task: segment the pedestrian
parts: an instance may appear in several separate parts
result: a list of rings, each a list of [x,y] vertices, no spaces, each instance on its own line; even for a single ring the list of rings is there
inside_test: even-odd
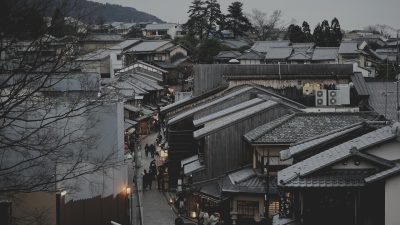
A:
[[[145,147],[145,151],[146,159],[148,157],[149,149],[150,148],[148,144],[146,143]]]
[[[158,190],[163,190],[163,183],[162,185],[163,181],[163,175],[161,170],[159,168],[159,171],[157,175],[157,178]]]
[[[151,158],[154,158],[155,152],[155,145],[153,144],[150,145],[150,150]]]
[[[156,161],[154,160],[152,160],[149,166],[149,172],[151,175],[152,180],[154,179],[157,174],[157,172]]]
[[[211,224],[209,225],[217,225],[217,222],[218,224],[220,220],[219,216],[219,213],[215,213],[211,215],[209,223]]]
[[[203,215],[203,225],[209,225],[210,219],[209,215],[207,211],[205,211]]]
[[[144,170],[144,173],[142,181],[143,183],[143,191],[146,190],[146,189],[148,185],[148,174],[146,170]]]

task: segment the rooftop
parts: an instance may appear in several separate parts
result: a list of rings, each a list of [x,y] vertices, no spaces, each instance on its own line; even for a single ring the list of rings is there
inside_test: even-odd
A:
[[[146,40],[126,50],[128,52],[151,52],[155,51],[161,47],[167,44],[171,43],[171,41],[161,40]]]
[[[132,45],[139,43],[142,40],[140,39],[129,39],[127,40],[126,40],[120,43],[115,45],[110,48],[112,50],[124,50],[126,48],[131,46]]]
[[[271,47],[267,53],[266,55],[266,59],[287,59],[292,54],[293,48],[291,47]]]
[[[175,26],[178,27],[179,25],[175,23],[162,23],[158,24],[150,24],[146,25],[145,30],[168,30],[173,27]]]
[[[359,54],[360,52],[358,48],[358,43],[353,41],[344,41],[342,42],[341,42],[338,53],[341,54]]]
[[[256,128],[244,135],[245,137],[251,144],[291,144],[303,140],[339,129],[339,128],[348,126],[365,121],[366,114],[356,113],[298,113],[293,115],[280,118]]]
[[[282,41],[259,41],[255,42],[253,46],[250,48],[253,50],[262,53],[266,53],[271,49],[269,48],[276,47],[287,47],[290,45],[290,41],[286,40]]]
[[[102,60],[110,56],[111,51],[107,49],[99,49],[92,52],[86,54],[77,58],[76,60],[79,61],[95,61]]]
[[[313,61],[331,60],[335,60],[338,58],[338,54],[339,48],[337,47],[316,47],[313,53],[312,58]]]

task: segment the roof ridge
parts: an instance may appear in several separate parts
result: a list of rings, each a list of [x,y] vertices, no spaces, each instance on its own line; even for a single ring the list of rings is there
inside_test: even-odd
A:
[[[295,112],[294,114],[288,114],[273,120],[258,127],[257,127],[254,129],[253,130],[260,128],[264,126],[268,126],[266,125],[274,122],[279,121],[277,124],[275,124],[266,130],[252,138],[248,141],[253,141],[259,138],[264,135],[264,134],[281,125],[285,122],[291,119],[295,116]]]

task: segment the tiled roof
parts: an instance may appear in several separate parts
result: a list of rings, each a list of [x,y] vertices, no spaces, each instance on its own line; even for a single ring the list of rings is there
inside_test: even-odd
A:
[[[99,49],[94,51],[79,57],[75,60],[80,61],[95,61],[104,59],[110,56],[110,50],[106,49]]]
[[[230,124],[241,120],[245,118],[265,110],[279,104],[273,101],[267,101],[248,108],[217,120],[211,123],[212,124],[207,124],[204,128],[197,130],[193,133],[194,138],[198,139],[212,132],[222,128]]]
[[[168,121],[169,126],[170,125],[180,121],[192,115],[196,112],[198,111],[214,105],[222,102],[226,100],[234,97],[238,95],[248,91],[252,89],[252,87],[243,87],[238,90],[224,96],[208,103],[200,105],[200,106],[194,108],[183,112],[177,115]]]
[[[135,112],[139,112],[142,111],[138,108],[134,106],[128,104],[124,104],[124,108],[130,111]]]
[[[244,109],[250,107],[254,106],[254,105],[262,102],[265,101],[259,98],[255,98],[250,100],[239,104],[220,111],[206,116],[193,121],[193,124],[196,126],[202,125],[211,121],[236,112]]]
[[[220,52],[219,52],[217,56],[213,57],[216,59],[222,59],[231,58],[235,58],[241,55],[241,53],[237,51],[222,51]]]
[[[375,174],[364,179],[368,183],[376,182],[396,174],[400,173],[400,164],[397,164],[397,165],[387,170],[385,170],[381,172]]]
[[[337,47],[316,47],[313,53],[312,59],[313,61],[328,60],[336,60],[338,57],[338,52],[339,48]]]
[[[256,52],[256,51],[251,50],[248,52],[246,52],[241,55],[242,56],[237,57],[237,59],[241,59],[246,60],[244,59],[251,60],[261,60],[265,58],[265,56],[261,53]]]
[[[361,123],[357,123],[343,128],[342,127],[337,130],[313,137],[310,139],[305,140],[295,144],[288,149],[280,152],[281,158],[283,160],[285,160],[291,158],[308,150],[309,149],[314,148],[320,145],[321,144],[349,134],[350,133],[360,129],[364,127]]]
[[[224,40],[223,39],[222,44],[232,49],[238,49],[249,45],[249,43],[243,40],[231,40],[227,39],[229,40]]]
[[[211,180],[209,181],[196,184],[193,184],[194,189],[199,193],[201,193],[219,200],[220,199],[222,198],[221,185],[221,181],[218,179],[214,179],[216,180]]]
[[[308,48],[312,48],[316,45],[315,44],[314,42],[311,42],[307,43],[292,43],[292,45],[291,46],[296,49],[299,48],[303,49],[305,48],[310,49]]]
[[[396,92],[397,94],[396,87],[396,83],[390,82],[367,82],[366,84],[368,89],[369,97],[368,103],[373,110],[391,120],[397,120],[397,112],[396,107],[397,103]],[[387,105],[386,102],[386,95],[387,97]],[[385,93],[387,88],[387,94]],[[399,97],[400,99],[400,92]]]
[[[333,187],[359,187],[365,185],[364,179],[369,176],[375,172],[374,170],[331,170],[333,171],[328,171],[316,174],[312,176],[308,177],[297,177],[289,182],[285,184],[285,187],[310,187],[314,188],[318,187],[322,188]]]
[[[122,41],[124,40],[122,36],[118,34],[90,34],[84,39],[87,41],[94,41],[107,42],[107,41],[111,42],[115,42]]]
[[[169,43],[170,43],[170,41],[166,41],[160,40],[161,41],[155,40],[148,41],[150,40],[146,41],[144,41],[126,50],[128,52],[150,52],[155,51],[161,47]]]
[[[178,28],[179,25],[175,23],[162,23],[158,24],[150,24],[146,25],[145,30],[167,30],[175,26],[177,26]]]
[[[292,47],[271,47],[268,52],[267,51],[266,58],[267,60],[276,59],[286,59],[291,56],[293,49]]]
[[[393,132],[391,126],[387,126],[374,131],[373,131],[347,142],[338,145],[332,148],[315,155],[278,172],[278,179],[280,185],[284,185],[300,177],[302,178],[321,169],[331,165],[352,155],[352,150],[357,152],[395,138],[398,136]]]
[[[353,41],[342,41],[340,45],[338,53],[341,54],[359,54],[360,52],[358,48],[358,43]]]
[[[260,194],[265,193],[265,176],[256,173],[253,168],[248,167],[243,169],[233,172],[222,178],[222,192],[235,193],[245,193]],[[276,177],[271,177],[269,183],[270,193],[274,194],[278,194],[277,181]]]
[[[126,40],[120,43],[115,45],[110,48],[112,50],[122,50],[132,45],[136,44],[142,40],[138,39],[129,39],[127,40]]]
[[[359,95],[363,96],[367,96],[369,95],[367,85],[365,80],[362,74],[362,73],[355,72],[353,76],[351,76],[351,79],[358,94]]]
[[[253,141],[258,139],[259,138],[263,135],[264,135],[266,131],[270,130],[284,122],[290,118],[291,118],[295,115],[293,114],[289,114],[276,119],[270,122],[260,126],[252,130],[244,135],[244,136],[249,142],[253,142]]]
[[[254,45],[250,48],[253,50],[262,53],[267,53],[271,47],[286,47],[290,45],[290,41],[258,41],[254,43]]]
[[[311,55],[310,55],[305,52],[296,52],[298,53],[294,53],[287,59],[290,60],[309,60],[311,59]]]
[[[367,120],[361,114],[357,113],[298,113],[293,116],[282,119],[282,118],[276,119],[279,121],[272,121],[270,125],[267,124],[255,129],[259,135],[254,138],[254,134],[249,140],[254,144],[273,144],[282,143],[290,144],[316,136],[336,130],[342,127],[348,126]]]

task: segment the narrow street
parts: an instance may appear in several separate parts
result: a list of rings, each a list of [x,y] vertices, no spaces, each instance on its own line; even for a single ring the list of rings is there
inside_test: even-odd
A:
[[[153,181],[151,190],[147,189],[142,191],[143,207],[143,219],[144,225],[173,225],[175,220],[176,216],[164,195],[161,191],[157,190],[157,181]],[[149,145],[155,143],[157,137],[157,133],[154,133],[146,137],[141,140],[141,158],[142,166],[139,174],[144,174],[144,170],[148,170],[150,163],[153,160],[150,155],[147,158],[144,151],[144,147],[147,143]],[[155,156],[157,166],[159,166],[159,160],[158,156]]]

